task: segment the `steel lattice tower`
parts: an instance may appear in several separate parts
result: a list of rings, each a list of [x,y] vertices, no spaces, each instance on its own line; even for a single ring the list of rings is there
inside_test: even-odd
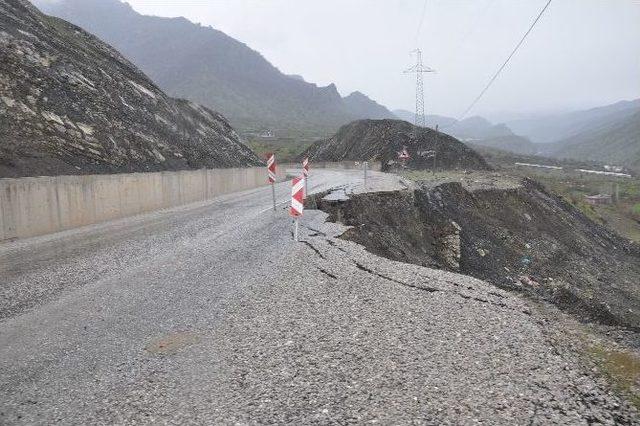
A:
[[[416,74],[416,100],[415,119],[416,133],[420,127],[425,127],[426,123],[424,108],[424,89],[423,74],[435,72],[436,71],[428,67],[424,66],[422,60],[422,50],[417,49],[411,53],[415,53],[417,58],[416,65],[404,71],[406,74]]]

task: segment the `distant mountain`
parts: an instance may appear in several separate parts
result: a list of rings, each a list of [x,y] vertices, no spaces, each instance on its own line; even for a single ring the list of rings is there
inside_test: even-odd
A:
[[[534,155],[540,152],[540,145],[532,143],[531,141],[526,138],[516,135],[509,135],[507,136],[503,136],[489,137],[485,139],[474,141],[474,144],[511,152],[517,154]]]
[[[538,151],[538,147],[526,138],[514,134],[509,127],[504,124],[499,124],[495,125],[483,118],[478,116],[472,117],[459,121],[450,117],[435,115],[429,115],[425,117],[427,127],[434,129],[437,124],[441,132],[451,135],[459,139],[479,145],[490,147],[513,152],[519,154],[534,154]],[[399,118],[412,123],[414,122],[414,113],[404,110],[394,110],[393,113]]]
[[[306,82],[299,76],[289,76],[282,73],[258,53],[242,43],[213,28],[200,26],[182,18],[162,18],[138,14],[129,5],[118,0],[60,0],[56,1],[34,0],[45,12],[63,18],[80,26],[111,44],[152,78],[157,84],[171,95],[185,98],[214,108],[223,114],[239,129],[292,129],[322,132],[333,131],[342,124],[358,118],[392,116],[390,112],[374,102],[368,102],[361,96],[344,100],[333,84],[322,88]]]
[[[387,108],[372,100],[362,93],[357,91],[344,98],[344,102],[350,112],[361,118],[378,119],[390,118],[391,114]]]
[[[425,115],[426,126],[433,129],[434,129],[437,124],[441,128],[446,127],[451,125],[457,121],[456,119],[444,116],[436,115]],[[392,111],[395,116],[400,119],[408,122],[413,124],[415,121],[415,113],[405,110],[400,109]]]
[[[0,0],[0,177],[169,170],[208,167],[238,167],[262,164],[253,152],[240,142],[237,134],[220,114],[188,101],[172,99],[156,87],[154,83],[110,46],[68,22],[42,14],[26,0]]]
[[[556,157],[612,163],[618,165],[624,165],[640,171],[640,110],[634,114],[593,130],[586,131],[551,145],[549,153]]]
[[[507,136],[513,136],[514,134],[506,125],[502,124],[494,125],[484,118],[477,116],[470,117],[457,122],[444,131],[449,133],[459,138],[467,140],[481,140],[489,138],[493,138]]]
[[[398,153],[405,148],[411,157],[406,163],[406,167],[413,169],[432,169],[434,165],[432,154],[435,150],[437,155],[436,164],[437,169],[456,169],[491,170],[483,158],[465,144],[450,136],[430,129],[421,129],[416,140],[414,136],[415,126],[405,121],[384,119],[385,120],[358,120],[341,127],[335,135],[329,139],[318,141],[309,147],[299,158],[307,157],[316,161],[380,161],[384,170],[398,166]]]
[[[526,137],[536,143],[548,143],[561,141],[586,132],[593,131],[607,126],[631,116],[640,110],[640,99],[630,101],[622,101],[614,104],[587,110],[561,114],[545,116],[537,118],[510,121],[506,123],[515,133]]]

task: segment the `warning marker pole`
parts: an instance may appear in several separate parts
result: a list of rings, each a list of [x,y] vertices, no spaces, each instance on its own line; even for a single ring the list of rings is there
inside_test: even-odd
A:
[[[308,187],[309,167],[309,158],[305,158],[302,163],[305,186],[305,190],[304,195],[305,199],[307,198],[308,194]]]
[[[268,170],[268,180],[271,185],[272,189],[273,207],[274,213],[276,210],[276,198],[275,191],[276,173],[276,169],[275,154],[268,154],[267,166]]]
[[[367,186],[367,176],[368,162],[363,162],[364,181],[364,187],[366,190]]]
[[[299,219],[303,214],[304,206],[303,201],[304,183],[305,179],[304,176],[293,178],[292,183],[292,196],[291,201],[290,214],[294,219],[294,241],[299,241]]]

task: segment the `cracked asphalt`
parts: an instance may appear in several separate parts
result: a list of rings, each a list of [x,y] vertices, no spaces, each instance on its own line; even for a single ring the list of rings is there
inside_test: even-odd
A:
[[[270,210],[270,188],[262,188],[218,198],[209,202],[48,236],[0,245],[0,424],[360,424],[639,424],[636,411],[610,391],[605,383],[580,365],[571,353],[558,347],[544,330],[549,326],[531,303],[473,278],[378,258],[356,244],[336,238],[345,230],[339,224],[327,223],[323,212],[307,210],[301,222],[301,243],[291,241],[291,221],[282,202],[275,213]],[[309,187],[316,192],[339,186],[344,194],[363,190],[360,172],[315,170]],[[370,172],[370,190],[392,190],[404,187],[396,176]],[[278,200],[288,200],[289,185],[278,184]]]

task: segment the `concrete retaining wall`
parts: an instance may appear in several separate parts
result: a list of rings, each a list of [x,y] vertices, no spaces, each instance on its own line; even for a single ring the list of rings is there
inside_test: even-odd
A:
[[[188,171],[103,175],[34,177],[11,179],[0,179],[0,241],[37,236],[92,224],[205,200],[221,195],[266,185],[266,170],[262,167],[235,169],[207,169]],[[314,164],[314,168],[335,168],[346,169],[360,167],[351,162],[340,163]],[[284,164],[278,168],[279,179],[285,179],[285,169],[298,167],[300,165]]]

